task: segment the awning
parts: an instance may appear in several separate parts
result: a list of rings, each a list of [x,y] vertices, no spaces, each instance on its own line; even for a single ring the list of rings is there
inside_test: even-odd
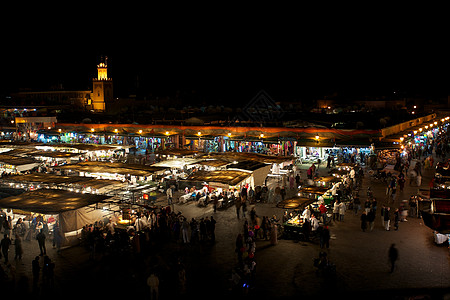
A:
[[[250,172],[239,171],[235,170],[220,170],[218,171],[198,171],[193,173],[189,176],[187,180],[196,181],[201,181],[209,183],[210,182],[215,182],[227,184],[231,186],[237,185],[252,175]]]
[[[100,202],[110,197],[108,196],[89,194],[78,193],[56,189],[40,189],[38,190],[26,192],[19,195],[7,197],[7,198],[0,199],[0,207],[5,208],[17,209],[44,214],[54,214],[77,209]]]

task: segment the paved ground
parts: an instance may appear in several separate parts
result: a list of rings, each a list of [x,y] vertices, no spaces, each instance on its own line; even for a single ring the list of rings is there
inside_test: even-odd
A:
[[[312,260],[318,256],[320,249],[317,243],[280,239],[278,245],[272,246],[266,241],[258,240],[256,253],[257,267],[256,286],[246,297],[288,299],[309,296],[320,298],[343,295],[347,298],[372,298],[405,299],[409,296],[423,295],[439,299],[450,295],[450,255],[447,246],[439,246],[434,243],[431,229],[424,226],[421,219],[408,218],[408,222],[402,222],[398,231],[386,231],[382,228],[378,209],[375,228],[372,232],[361,232],[359,214],[348,211],[343,222],[333,222],[330,227],[332,238],[328,252],[329,257],[336,265],[337,273],[335,278],[329,279],[316,275]],[[89,254],[83,247],[74,247],[63,251],[59,256],[48,242],[48,255],[56,263],[55,288],[51,289],[41,288],[35,295],[43,297],[85,295],[103,297],[134,297],[148,293],[145,282],[150,266],[158,265],[161,274],[160,295],[163,300],[177,295],[175,267],[179,258],[186,264],[187,294],[200,298],[230,298],[228,279],[237,260],[234,251],[235,238],[242,229],[244,219],[237,220],[234,207],[213,214],[212,207],[200,208],[190,203],[175,206],[175,211],[181,211],[187,218],[214,215],[216,222],[216,244],[187,245],[172,243],[154,246],[146,257],[132,257],[125,254],[109,258],[89,259]],[[1,290],[16,290],[15,295],[26,295],[32,292],[31,275],[31,261],[38,252],[37,241],[24,242],[25,253],[22,261],[14,261],[14,250],[10,255],[16,278]],[[366,186],[371,186],[380,206],[385,199],[385,187],[383,183],[371,182],[366,175],[361,193],[362,203],[365,199]],[[258,203],[255,208],[258,215],[270,216],[274,214],[281,218],[283,211],[272,204]],[[390,275],[387,256],[388,247],[393,243],[397,244],[399,259],[396,270]],[[397,207],[400,200],[407,199],[418,190],[406,184],[405,189],[392,206]],[[434,170],[425,170],[422,188],[426,188]],[[322,167],[320,173],[325,174],[327,170]],[[2,259],[1,266],[7,269]]]

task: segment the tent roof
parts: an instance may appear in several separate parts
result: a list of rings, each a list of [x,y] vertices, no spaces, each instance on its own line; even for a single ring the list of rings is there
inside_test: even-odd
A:
[[[205,165],[213,167],[221,167],[230,164],[230,163],[231,162],[220,159],[207,159],[200,162],[198,162],[198,164],[203,165]]]
[[[2,154],[0,154],[0,163],[12,165],[16,166],[25,165],[36,163],[41,163],[33,159],[28,158],[24,158],[10,155]]]
[[[242,171],[234,170],[219,170],[217,171],[198,171],[191,174],[188,178],[188,180],[197,181],[214,182],[227,184],[233,186],[238,184],[244,180],[252,175],[251,173]]]
[[[60,145],[51,145],[55,148],[72,148],[85,151],[90,151],[109,150],[114,150],[118,148],[117,146],[113,145],[107,145],[87,144],[62,144]]]
[[[186,156],[190,156],[195,155],[199,153],[199,151],[186,149],[170,148],[169,149],[157,150],[154,154],[167,155]]]
[[[134,164],[128,164],[117,162],[107,162],[91,161],[87,161],[85,162],[81,162],[76,165],[82,166],[99,167],[120,168],[136,170],[142,171],[155,172],[162,171],[167,169],[167,167],[150,165]]]
[[[293,159],[295,157],[289,156],[275,156],[262,154],[258,153],[244,152],[222,152],[218,153],[216,152],[212,152],[208,154],[201,157],[205,159],[212,158],[226,160],[231,162],[236,161],[243,161],[252,160],[261,162],[266,163],[282,163]]]
[[[289,209],[302,209],[311,204],[317,201],[317,200],[304,197],[301,197],[297,196],[292,198],[281,201],[276,205],[278,208]]]
[[[36,152],[32,152],[26,153],[27,156],[36,157],[41,157],[60,158],[68,158],[82,155],[79,153],[66,152],[54,151],[34,151]]]
[[[246,161],[241,161],[235,164],[233,164],[227,165],[227,169],[239,169],[253,171],[263,167],[265,167],[269,165],[266,163],[261,162],[253,160],[244,160]]]
[[[54,214],[77,209],[106,200],[110,196],[78,193],[56,189],[40,189],[37,190],[26,192],[19,195],[7,197],[7,198],[0,199],[0,207],[7,208],[17,209],[45,214]]]
[[[92,177],[74,176],[65,176],[57,175],[42,173],[30,173],[32,174],[17,175],[6,177],[5,181],[22,182],[36,183],[45,184],[60,184],[67,185],[72,184],[89,187],[97,189],[107,186],[112,185],[121,185],[122,183],[118,181],[110,180],[96,179]]]
[[[157,167],[162,167],[177,168],[181,168],[185,165],[190,165],[198,163],[203,160],[202,159],[190,158],[178,158],[176,159],[170,159],[159,162],[152,165],[150,166]]]
[[[153,166],[137,165],[120,163],[98,162],[99,161],[94,162],[83,162],[75,164],[71,164],[55,167],[57,168],[75,170],[79,172],[102,173],[131,175],[136,176],[148,176],[159,171],[165,170],[165,167],[157,166]]]

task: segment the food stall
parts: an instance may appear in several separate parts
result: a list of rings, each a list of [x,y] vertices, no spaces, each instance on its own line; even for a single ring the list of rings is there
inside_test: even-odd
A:
[[[42,163],[33,159],[29,158],[19,157],[11,155],[4,154],[0,154],[0,173],[16,174],[19,173],[23,172],[28,171],[42,164]]]
[[[14,217],[13,224],[14,226],[19,218],[25,219],[31,215],[38,216],[48,222],[48,228],[50,233],[56,221],[59,221],[61,234],[63,238],[62,243],[63,246],[77,243],[83,226],[103,219],[107,215],[111,213],[107,210],[103,209],[101,202],[109,197],[108,196],[74,192],[57,189],[41,189],[30,191],[0,199],[0,207],[3,209],[12,209]]]
[[[223,191],[231,191],[236,190],[240,191],[243,186],[252,183],[250,181],[252,173],[247,171],[233,170],[218,170],[214,171],[197,171],[190,174],[186,181],[195,182],[199,182],[203,183],[203,189],[207,189],[211,193],[216,193],[216,197]],[[194,189],[192,188],[184,195],[180,197],[179,201],[183,203],[187,201],[195,199],[194,192],[196,196],[199,192],[203,194],[203,190]]]
[[[298,195],[299,196],[315,200],[317,201],[320,196],[322,196],[324,203],[325,204],[329,205],[333,199],[333,197],[331,193],[327,187],[315,186],[304,186],[299,190]]]
[[[41,188],[54,188],[77,192],[99,194],[106,194],[126,187],[126,185],[120,181],[105,180],[97,179],[91,177],[71,176],[67,176],[43,173],[29,173],[31,174],[15,175],[6,177],[2,180],[4,184],[9,184],[10,187],[15,188],[21,188],[29,190],[35,190]]]
[[[342,180],[335,176],[325,176],[321,177],[318,177],[313,180],[315,186],[322,187],[332,188],[335,183],[340,182]]]
[[[282,206],[277,207],[290,208],[289,206],[294,206],[292,210],[288,214],[288,218],[283,224],[283,234],[288,237],[300,237],[302,234],[302,230],[304,222],[302,215],[304,210],[308,205],[311,209],[311,213],[319,216],[318,205],[319,205],[316,200],[302,197],[296,197],[291,199]]]

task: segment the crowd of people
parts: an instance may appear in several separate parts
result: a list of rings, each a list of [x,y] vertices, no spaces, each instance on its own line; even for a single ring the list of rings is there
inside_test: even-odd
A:
[[[188,219],[180,212],[175,213],[170,206],[161,206],[160,208],[144,210],[137,215],[133,224],[122,225],[118,223],[119,217],[118,213],[114,213],[106,220],[83,226],[81,237],[81,241],[91,252],[91,259],[99,255],[129,252],[138,255],[144,252],[154,244],[168,242],[172,241],[176,243],[192,244],[210,242],[215,243],[215,226],[216,222],[214,216]]]

